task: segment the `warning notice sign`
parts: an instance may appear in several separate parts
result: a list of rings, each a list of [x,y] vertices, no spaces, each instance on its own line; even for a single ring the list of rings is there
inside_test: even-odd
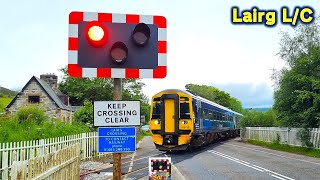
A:
[[[123,126],[140,125],[140,101],[95,101],[94,104],[94,126]]]

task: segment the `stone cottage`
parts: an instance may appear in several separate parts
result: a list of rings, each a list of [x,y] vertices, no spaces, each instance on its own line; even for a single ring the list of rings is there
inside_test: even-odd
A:
[[[56,75],[52,74],[46,74],[44,75],[40,75],[40,79],[34,76],[33,76],[17,95],[14,98],[6,108],[6,112],[9,114],[15,114],[18,110],[20,108],[27,105],[34,104],[38,104],[44,108],[47,115],[52,118],[56,118],[60,119],[65,122],[72,122],[74,111],[72,107],[69,103],[69,97],[58,90],[58,79]]]

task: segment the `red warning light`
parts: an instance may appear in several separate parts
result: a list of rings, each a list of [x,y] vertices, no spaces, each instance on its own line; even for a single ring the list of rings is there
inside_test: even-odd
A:
[[[104,45],[107,41],[108,33],[107,34],[107,29],[100,22],[96,21],[91,21],[93,22],[89,22],[86,28],[86,36],[90,44],[96,47],[100,47]]]

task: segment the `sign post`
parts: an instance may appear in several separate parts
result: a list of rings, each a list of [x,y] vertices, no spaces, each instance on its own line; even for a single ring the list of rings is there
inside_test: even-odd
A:
[[[113,153],[113,180],[121,180],[121,153]],[[122,100],[122,79],[120,78],[114,78],[114,87],[113,98],[115,101],[118,100]]]

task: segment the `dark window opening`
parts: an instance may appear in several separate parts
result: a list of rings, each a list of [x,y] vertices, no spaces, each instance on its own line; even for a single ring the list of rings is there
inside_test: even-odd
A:
[[[209,110],[209,115],[208,115],[210,120],[213,120],[214,118],[213,111],[211,110]]]
[[[190,119],[190,114],[189,103],[180,103],[180,119]]]
[[[208,119],[208,109],[203,109],[203,119]]]
[[[28,96],[28,102],[31,103],[40,103],[40,96]]]
[[[160,119],[161,107],[160,103],[155,103],[153,104],[152,115],[152,119]]]
[[[218,115],[217,112],[213,112],[214,114],[214,120],[217,120],[218,119]]]

